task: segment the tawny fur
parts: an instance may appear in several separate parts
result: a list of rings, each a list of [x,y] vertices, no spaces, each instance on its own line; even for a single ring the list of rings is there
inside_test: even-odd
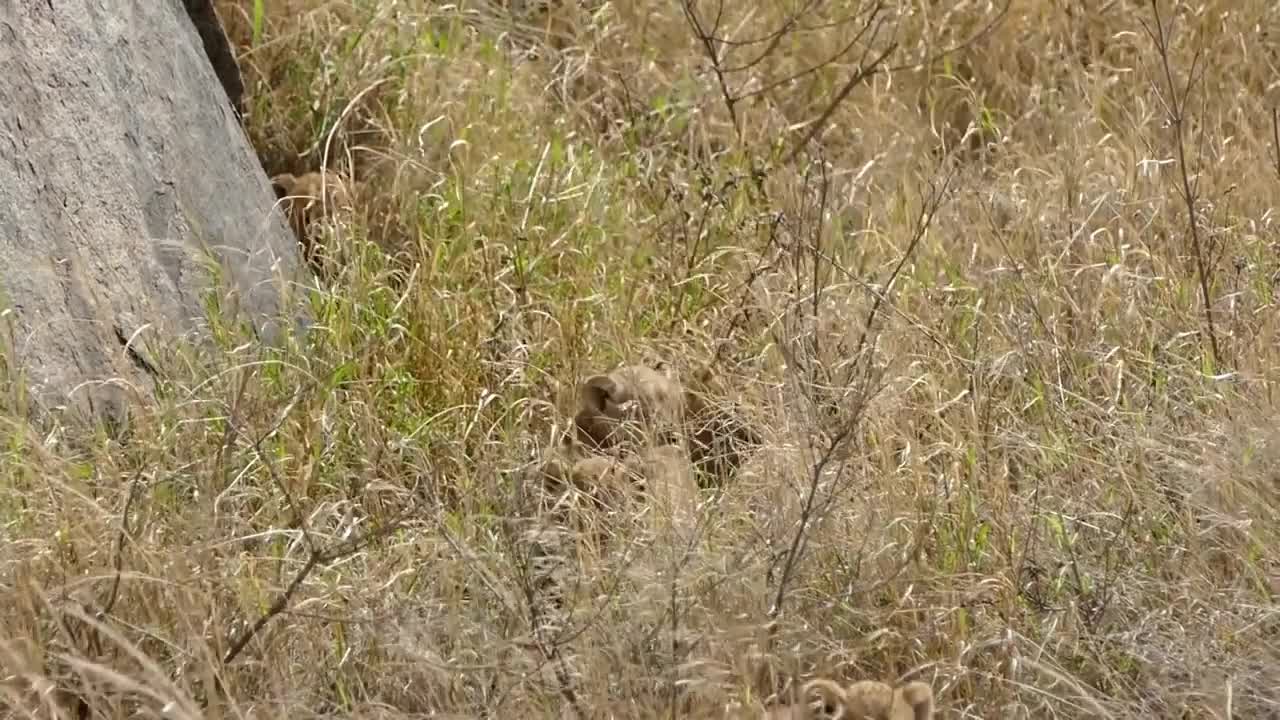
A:
[[[641,365],[633,365],[620,368],[608,374],[592,376],[585,381],[579,391],[579,407],[575,419],[579,440],[590,448],[607,449],[623,443],[647,444],[667,441],[683,417],[684,407],[683,389],[678,381],[654,369]]]
[[[331,213],[350,204],[351,192],[341,176],[331,171],[311,172],[298,176],[288,173],[274,175],[271,180],[277,199],[281,200],[292,228],[303,250],[304,259],[318,273],[322,268],[322,254],[315,240],[315,233],[311,232],[312,224],[325,213]]]
[[[569,436],[544,459],[538,471],[540,487],[534,489],[553,499],[571,501],[555,503],[559,507],[584,507],[608,513],[645,514],[649,528],[691,527],[698,507],[699,491],[687,458],[681,448],[671,445],[641,448],[624,456],[606,452],[592,452]]]
[[[923,682],[911,682],[895,688],[883,682],[865,680],[851,684],[845,691],[847,713],[845,717],[851,720],[929,720],[933,715],[934,702],[931,688]]]
[[[720,379],[709,366],[692,372],[684,389],[685,415],[691,459],[700,476],[708,481],[704,484],[719,485],[734,477],[746,458],[761,442],[761,437],[733,406],[733,402]]]
[[[548,496],[556,497],[570,491],[588,498],[592,504],[602,507],[613,507],[625,500],[630,494],[628,469],[622,460],[612,455],[591,453],[571,435],[566,435],[559,444],[548,452],[537,471],[538,478],[534,489]]]
[[[815,716],[811,707],[811,698],[815,692],[821,697],[826,708],[833,710],[834,714],[830,716],[832,720],[848,720],[847,710],[848,702],[846,690],[834,681],[822,678],[815,678],[803,684],[793,703],[775,706],[766,710],[764,716],[765,720],[810,720]]]
[[[699,489],[693,475],[693,469],[683,451],[677,446],[669,444],[642,450],[625,461],[637,497],[642,498],[647,502],[651,520],[649,524],[651,528],[688,530],[695,524],[699,498]]]
[[[810,701],[815,692],[822,697],[826,712],[821,716],[832,720],[929,720],[933,717],[934,701],[931,688],[923,682],[911,682],[895,688],[883,682],[867,680],[856,682],[844,688],[830,679],[816,678],[802,685],[795,702],[776,706],[765,710],[762,720],[811,720],[815,716]]]
[[[571,479],[575,489],[589,496],[597,507],[607,509],[617,509],[634,495],[634,480],[629,466],[615,457],[604,455],[595,455],[576,460],[571,470]]]
[[[592,449],[607,449],[622,445],[686,443],[691,461],[707,484],[720,484],[732,477],[750,449],[759,443],[759,437],[714,389],[713,376],[708,369],[695,373],[691,387],[686,387],[680,380],[643,365],[634,365],[588,378],[579,389],[578,409],[574,419],[579,441]]]

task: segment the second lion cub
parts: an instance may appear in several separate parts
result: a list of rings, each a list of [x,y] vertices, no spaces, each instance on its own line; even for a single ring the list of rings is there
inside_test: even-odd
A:
[[[878,681],[864,680],[852,684],[845,690],[847,717],[871,720],[928,720],[933,717],[934,700],[932,690],[926,683],[915,681],[896,687]]]
[[[807,703],[808,698],[815,689],[822,697],[828,709],[834,709],[833,720],[929,720],[933,717],[934,703],[932,689],[925,683],[917,681],[894,687],[882,682],[869,680],[860,681],[843,688],[835,681],[819,678],[805,683],[801,689],[797,704],[776,707],[767,711],[765,720],[809,720],[814,716]]]

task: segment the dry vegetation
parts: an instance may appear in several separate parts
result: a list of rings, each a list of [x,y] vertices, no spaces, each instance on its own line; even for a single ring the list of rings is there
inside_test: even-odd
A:
[[[1280,32],[1266,0],[1173,3],[933,0],[649,3],[630,0],[546,9],[388,0],[220,0],[246,79],[246,128],[269,174],[353,169],[363,189],[324,235],[337,267],[300,295],[312,332],[264,348],[210,296],[215,348],[150,348],[164,374],[156,402],[134,407],[128,432],[30,426],[19,381],[2,377],[5,441],[0,468],[0,689],[11,717],[46,716],[57,702],[102,717],[676,717],[758,708],[791,677],[927,681],[943,718],[1264,718],[1280,713],[1280,427],[1277,423],[1280,164],[1272,116],[1280,96]],[[608,544],[543,524],[528,472],[571,421],[578,381],[619,364],[663,360],[683,373],[708,364],[765,442],[731,484],[703,490],[696,532],[673,536],[614,517]]]

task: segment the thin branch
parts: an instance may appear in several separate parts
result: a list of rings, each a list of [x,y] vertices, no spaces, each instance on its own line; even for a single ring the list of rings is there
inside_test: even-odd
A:
[[[1278,179],[1280,176],[1280,108],[1273,108],[1272,115],[1273,145],[1275,167]]]
[[[693,0],[683,0],[681,5],[685,15],[709,60],[723,99],[736,133],[740,136],[741,131],[735,106],[737,102],[729,88],[725,72],[722,66],[722,60],[716,47],[715,32],[718,30],[724,7],[724,0],[720,0],[720,4],[717,15],[717,25],[710,31],[705,30],[693,6]]]
[[[252,639],[275,617],[284,611],[302,584],[316,568],[326,566],[356,553],[372,542],[401,528],[403,518],[398,518],[382,527],[377,528],[352,539],[338,543],[332,548],[322,551],[313,551],[304,566],[299,570],[286,588],[276,599],[268,609],[255,623],[232,642],[222,661],[224,665],[229,664],[237,658]]]
[[[811,125],[810,129],[796,145],[786,159],[786,163],[792,162],[810,141],[814,139],[825,127],[826,123],[855,87],[874,74],[885,59],[897,49],[897,42],[891,44],[886,48],[866,66],[857,70],[818,119]]]
[[[308,526],[291,493],[262,446],[262,442],[266,435],[256,438],[250,438],[237,427],[236,432],[251,443],[260,462],[262,462],[273,482],[284,497],[291,515],[290,528],[300,529],[309,552],[313,557],[317,552],[317,546],[312,536]],[[292,402],[281,415],[288,415],[294,406]],[[229,424],[236,425],[235,420],[229,417]],[[267,434],[274,433],[274,429]]]
[[[820,0],[807,0],[806,4],[782,22],[777,30],[768,32],[761,36],[744,39],[732,39],[728,37],[715,37],[716,42],[728,47],[741,48],[767,43],[776,46],[779,40],[789,33],[810,33],[837,28],[853,21],[861,13],[855,12],[834,20],[812,24],[806,24],[799,22],[800,18],[819,4]]]
[[[777,88],[795,81],[833,64],[848,53],[856,45],[860,43],[866,32],[876,25],[875,20],[882,6],[876,5],[867,21],[854,37],[839,49],[820,62],[779,79],[763,81],[760,86],[736,96],[734,100],[739,101],[772,91]]]
[[[1196,53],[1186,82],[1180,94],[1172,69],[1168,30],[1160,13],[1159,0],[1150,0],[1155,20],[1154,27],[1143,24],[1158,53],[1169,97],[1165,103],[1177,153],[1180,181],[1180,193],[1186,207],[1189,231],[1199,287],[1203,303],[1208,336],[1215,366],[1220,369],[1224,363],[1218,341],[1210,287],[1212,280],[1211,250],[1201,236],[1196,215],[1198,180],[1193,183],[1187,161],[1184,134],[1186,105],[1193,88],[1200,52]]]
[[[955,173],[954,169],[944,177],[941,187],[931,185],[931,191],[927,197],[915,224],[914,230],[905,250],[883,285],[883,291],[875,294],[872,306],[868,313],[864,327],[854,351],[854,357],[860,355],[866,346],[868,339],[872,334],[873,326],[882,306],[887,300],[898,277],[908,261],[914,256],[915,252],[941,207]]]
[[[138,494],[138,490],[141,486],[140,480],[142,472],[140,468],[135,474],[131,480],[128,494],[121,514],[121,526],[117,535],[113,555],[113,562],[114,576],[107,600],[98,615],[103,618],[110,613],[117,599],[121,580],[123,565],[123,548],[125,540],[131,533],[129,526],[130,512]]]
[[[869,28],[874,28],[872,38],[877,34],[883,22],[878,20],[884,8],[884,0],[878,0],[868,12],[862,29],[838,51],[821,61],[781,79],[766,81],[750,91],[735,92],[730,87],[730,76],[754,68],[776,51],[787,36],[829,27],[837,28],[853,21],[864,13],[858,12],[829,23],[805,25],[800,22],[800,18],[818,5],[817,0],[809,0],[797,11],[787,17],[777,29],[761,37],[743,41],[733,41],[718,35],[725,8],[724,0],[718,2],[715,26],[708,29],[694,7],[694,0],[682,0],[681,7],[696,39],[706,55],[723,101],[739,140],[743,136],[736,105],[742,100],[762,94],[806,76],[811,75],[843,58],[860,42]],[[896,49],[895,43],[873,60],[871,64],[860,68],[846,84],[818,123],[819,129],[850,92]],[[752,58],[735,65],[726,65],[721,48],[740,48],[766,42],[766,47]],[[803,146],[817,134],[818,130],[812,130],[798,147]]]
[[[812,522],[820,519],[815,512],[815,501],[823,473],[835,454],[850,436],[858,424],[858,417],[848,421],[831,441],[811,471],[810,480],[801,514],[799,525],[793,535],[785,557],[782,572],[773,601],[768,611],[769,620],[776,619],[781,613],[787,590],[796,567],[807,546],[807,532]]]
[[[886,72],[895,72],[921,69],[971,46],[991,33],[1001,23],[1008,13],[1012,5],[1012,0],[1008,0],[994,18],[970,37],[951,47],[928,56],[918,62],[905,64],[886,68]]]
[[[858,18],[858,12],[828,24],[817,26],[806,27],[799,24],[798,20],[803,13],[807,12],[816,4],[816,0],[810,0],[809,4],[787,19],[768,39],[768,45],[756,57],[741,64],[726,69],[727,72],[740,72],[753,68],[774,52],[789,33],[815,32],[820,29],[829,29],[841,26],[852,22]],[[721,43],[730,46],[744,46],[749,43],[745,41],[734,42],[722,38]],[[873,15],[878,12],[882,4],[878,3],[872,11]]]

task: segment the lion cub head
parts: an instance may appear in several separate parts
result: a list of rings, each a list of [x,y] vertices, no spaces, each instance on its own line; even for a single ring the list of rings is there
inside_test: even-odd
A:
[[[809,681],[802,686],[796,703],[769,709],[766,713],[766,720],[810,720],[815,716],[808,700],[816,692],[820,695],[831,720],[930,720],[933,716],[934,702],[931,688],[923,682],[912,682],[896,687],[877,681],[863,680],[843,688],[834,681],[818,678]]]
[[[326,213],[332,213],[337,209],[350,206],[352,190],[339,174],[331,171],[311,172],[296,176],[290,173],[284,173],[273,176],[271,182],[278,201],[282,201],[291,227],[302,247],[305,260],[318,273],[323,265],[320,250],[316,244],[315,234],[311,232],[312,224]]]
[[[931,687],[923,682],[910,682],[895,688],[883,682],[865,680],[851,684],[845,691],[845,706],[848,718],[871,720],[929,720],[933,715],[934,700]]]
[[[823,700],[825,710],[837,712],[833,717],[842,720],[848,717],[844,710],[847,702],[845,690],[836,682],[821,678],[815,678],[803,684],[795,698],[795,702],[770,708],[765,711],[763,720],[812,720],[814,714],[810,699],[816,694]]]
[[[721,396],[711,381],[712,376],[707,369],[694,374],[690,387],[671,376],[643,365],[633,365],[589,377],[579,389],[578,410],[574,418],[578,440],[587,447],[598,450],[610,449],[620,445],[641,445],[682,444],[687,446],[692,463],[705,484],[721,484],[733,475],[749,450],[760,442],[759,436]]]
[[[608,449],[623,443],[642,444],[657,444],[673,439],[676,427],[681,421],[684,409],[683,389],[677,380],[644,365],[623,366],[607,374],[594,375],[585,381],[579,391],[579,408],[574,420],[580,442],[593,449]]]

